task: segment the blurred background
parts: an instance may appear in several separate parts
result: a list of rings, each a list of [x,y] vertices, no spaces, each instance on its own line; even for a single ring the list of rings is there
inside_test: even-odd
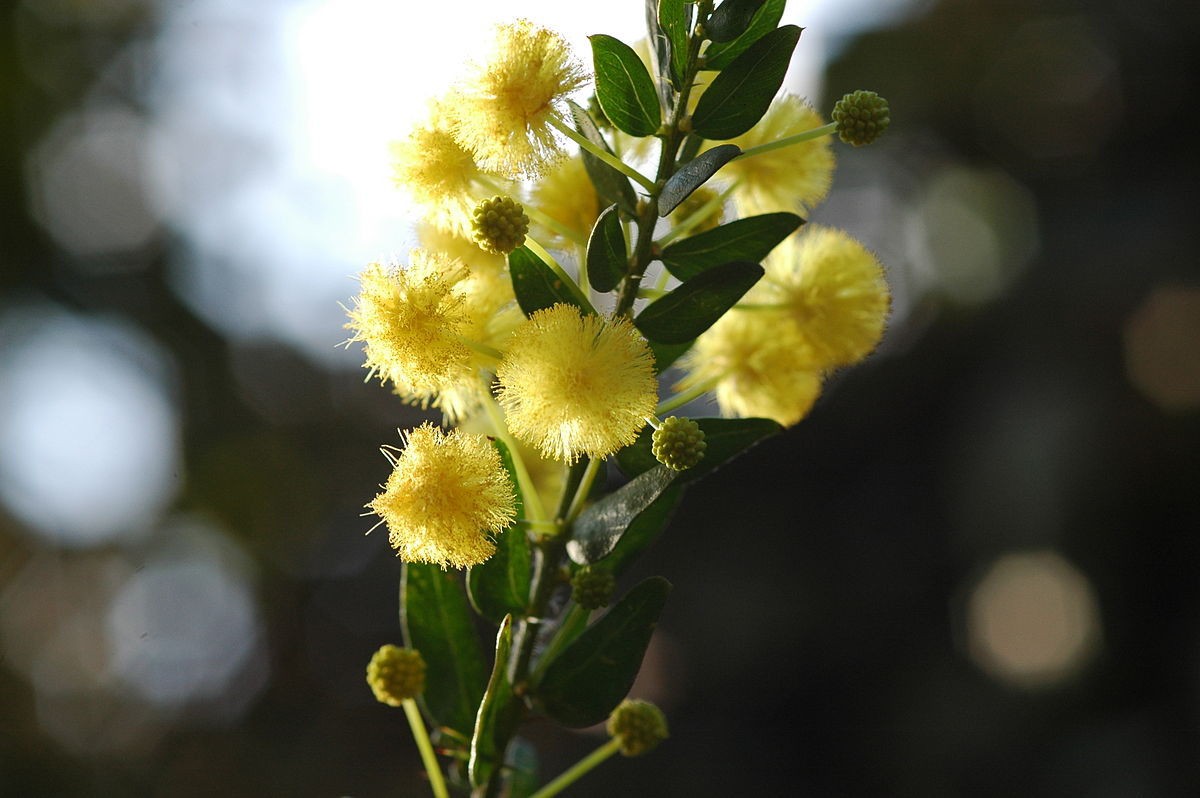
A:
[[[1200,7],[1190,3],[1047,0],[793,0],[785,20],[806,26],[788,84],[826,112],[846,90],[873,88],[892,101],[892,130],[875,146],[854,152],[840,144],[833,193],[811,218],[848,229],[882,256],[896,297],[891,328],[879,353],[835,381],[808,420],[738,460],[688,496],[668,533],[630,579],[661,572],[676,585],[636,690],[667,710],[673,738],[649,757],[611,762],[573,788],[573,795],[968,795],[1177,796],[1200,792],[1200,226],[1196,225]],[[583,50],[585,33],[641,36],[642,8],[533,1],[409,6],[392,0],[22,0],[0,12],[0,795],[13,796],[428,795],[401,713],[375,703],[362,677],[372,651],[399,638],[396,589],[400,565],[360,511],[389,470],[377,447],[423,416],[362,379],[359,352],[337,348],[354,275],[367,261],[409,249],[412,218],[388,182],[386,142],[401,135],[421,99],[440,91],[480,30],[502,15],[524,15],[565,31]],[[549,777],[599,744],[597,735],[532,727]]]

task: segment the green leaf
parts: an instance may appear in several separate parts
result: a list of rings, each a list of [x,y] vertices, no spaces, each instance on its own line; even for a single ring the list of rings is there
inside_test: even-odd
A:
[[[763,4],[765,0],[725,0],[716,9],[710,17],[705,27],[708,38],[714,42],[729,42],[746,32],[755,14]]]
[[[766,34],[776,29],[785,8],[786,0],[767,0],[754,15],[746,31],[731,42],[711,44],[706,51],[703,69],[710,70],[722,70],[729,66],[735,59]]]
[[[661,577],[651,577],[640,583],[598,621],[587,629],[550,664],[537,690],[537,696],[547,715],[567,727],[584,727],[603,721],[626,695],[632,685],[670,590],[670,583]]]
[[[586,247],[586,269],[588,278],[593,288],[601,293],[613,290],[625,276],[628,266],[628,252],[624,233],[615,203],[603,211],[598,218],[593,228]]]
[[[673,483],[648,507],[633,520],[612,551],[603,561],[603,565],[617,577],[630,566],[640,554],[658,539],[667,526],[686,489],[684,483]]]
[[[658,22],[669,43],[670,59],[670,74],[671,82],[677,89],[681,88],[682,80],[687,68],[687,58],[690,34],[692,29],[691,12],[691,4],[685,0],[658,0]]]
[[[615,37],[602,34],[596,34],[589,37],[592,46],[596,92],[601,107],[608,118],[619,129],[633,136],[644,137],[654,134],[661,125],[661,113],[654,83],[645,66],[633,49]]]
[[[693,114],[693,130],[699,135],[712,140],[730,139],[745,133],[762,118],[783,82],[792,55],[802,30],[792,24],[777,29],[763,36],[719,74],[701,96]]]
[[[512,251],[508,256],[509,269],[514,292],[519,306],[526,316],[559,303],[571,304],[583,310],[574,295],[553,270],[536,254],[527,247],[523,246]]]
[[[660,217],[666,217],[695,190],[701,186],[729,161],[741,154],[741,149],[733,144],[717,145],[684,164],[667,182],[659,196],[658,213]]]
[[[524,613],[528,602],[530,590],[530,547],[525,530],[519,525],[514,524],[498,535],[496,553],[483,563],[468,569],[466,583],[468,597],[475,610],[488,621],[499,624],[508,613]],[[517,518],[523,517],[523,498],[520,492],[511,453],[502,441],[493,438],[492,443],[496,448],[516,490]]]
[[[602,202],[606,204],[617,204],[622,211],[631,216],[636,215],[637,197],[627,177],[616,169],[583,149],[581,155],[585,169]],[[612,150],[589,113],[573,101],[568,100],[567,104],[571,111],[573,121],[578,132],[590,141],[611,154]]]
[[[406,562],[402,569],[400,593],[402,631],[409,647],[419,650],[427,665],[425,689],[420,700],[427,712],[437,723],[454,729],[466,737],[474,727],[476,711],[487,680],[487,671],[475,632],[473,617],[455,571],[446,572],[434,565]]]
[[[660,465],[641,474],[617,490],[589,506],[576,520],[572,528],[572,538],[567,544],[567,553],[574,562],[584,565],[598,561],[611,551],[632,520],[655,500],[673,480],[677,472]]]
[[[646,306],[635,319],[635,326],[651,341],[671,344],[691,341],[710,327],[744,295],[763,275],[764,269],[756,263],[733,261],[707,270],[685,281],[674,290]]]
[[[506,616],[501,623],[497,636],[495,656],[491,675],[479,706],[471,742],[469,765],[470,784],[477,787],[487,784],[499,763],[503,761],[504,751],[502,747],[511,736],[520,720],[522,708],[514,694],[507,675],[507,666],[512,643],[512,616]]]
[[[676,484],[688,484],[706,475],[754,445],[769,437],[782,431],[783,427],[770,419],[760,418],[695,418],[705,436],[706,449],[703,459],[694,467],[678,473]],[[617,463],[627,476],[635,477],[659,465],[652,452],[651,430],[643,430],[636,442],[617,453]]]
[[[648,342],[655,359],[654,368],[656,374],[662,373],[691,348],[693,341],[690,340],[682,343],[670,344],[655,342]]]
[[[780,212],[743,218],[672,243],[663,249],[660,258],[671,274],[683,281],[708,269],[733,261],[761,261],[769,252],[802,224],[804,220],[795,214]]]

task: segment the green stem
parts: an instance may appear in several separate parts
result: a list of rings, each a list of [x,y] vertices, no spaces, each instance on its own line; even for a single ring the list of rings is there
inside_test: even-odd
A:
[[[442,772],[431,743],[422,717],[415,701],[411,697],[403,700],[402,705],[405,712],[431,785],[435,798],[450,798],[443,777]]]
[[[553,256],[541,245],[535,240],[527,236],[525,240],[525,245],[545,262],[579,302],[586,311],[596,315],[596,311],[584,292],[573,278],[569,276]]]
[[[504,356],[503,352],[495,348],[474,340],[458,335],[454,335],[455,340],[463,344],[474,351],[485,356],[498,361],[502,360]]]
[[[781,303],[741,303],[734,305],[733,310],[744,311],[767,311],[786,310],[790,308],[789,304]]]
[[[538,663],[531,675],[531,681],[534,685],[538,684],[547,666],[552,662],[564,645],[569,636],[578,633],[575,627],[581,624],[585,625],[591,612],[584,609],[572,600],[564,615],[558,629],[539,657]]]
[[[592,486],[603,462],[603,458],[593,458],[589,460],[585,471],[564,519],[564,524],[569,525],[576,519],[582,510]]]
[[[619,739],[613,738],[570,768],[534,794],[530,798],[549,798],[559,793],[583,776],[618,752],[620,748]]]
[[[660,247],[664,247],[677,238],[692,231],[696,226],[711,216],[713,212],[724,203],[737,187],[741,184],[741,180],[736,180],[730,184],[715,197],[707,202],[677,225],[666,232],[658,242]]]
[[[600,146],[591,141],[555,115],[550,115],[549,120],[552,126],[577,143],[580,147],[623,174],[632,179],[648,191],[652,191],[656,188],[654,182]]]
[[[838,130],[835,122],[771,142],[758,145],[744,151],[733,160],[740,160],[748,158],[778,149],[802,143],[833,134]]]
[[[534,482],[530,475],[514,439],[508,429],[498,406],[491,394],[490,387],[485,385],[486,397],[483,402],[484,409],[491,423],[495,435],[502,440],[508,449],[513,463],[527,515],[534,524],[539,525],[545,524],[549,521]]]
[[[671,398],[659,404],[656,409],[656,416],[661,416],[692,401],[713,389],[725,375],[721,374],[702,381],[685,391],[677,394]]]
[[[656,299],[666,294],[668,292],[664,289],[658,288],[639,288],[637,296],[640,298]]]

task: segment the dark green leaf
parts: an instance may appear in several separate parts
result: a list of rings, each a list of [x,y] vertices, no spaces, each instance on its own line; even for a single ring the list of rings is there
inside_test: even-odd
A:
[[[521,705],[513,693],[512,686],[506,674],[512,639],[512,616],[506,616],[499,627],[492,673],[479,706],[471,742],[469,773],[471,784],[476,787],[487,784],[498,764],[503,761],[504,753],[503,746],[511,736],[521,718]]]
[[[582,565],[593,563],[602,558],[610,552],[631,521],[658,497],[672,481],[676,473],[663,465],[641,474],[617,490],[589,506],[574,522],[572,538],[567,544],[567,553],[573,561]]]
[[[675,483],[686,484],[706,475],[752,446],[784,429],[777,422],[763,418],[695,418],[705,436],[706,447],[704,457],[697,465],[678,474]],[[625,474],[632,477],[644,473],[658,464],[652,453],[651,444],[652,430],[643,430],[636,442],[621,450],[617,456],[618,465]]]
[[[627,177],[611,166],[583,149],[581,155],[585,169],[603,204],[617,204],[622,211],[631,216],[636,214],[637,197]],[[574,102],[567,100],[577,131],[587,139],[611,154],[611,149],[588,112]]]
[[[509,613],[521,614],[527,606],[530,589],[530,547],[525,530],[518,525],[513,525],[497,536],[497,548],[495,554],[483,563],[468,569],[466,583],[468,596],[473,607],[485,619],[497,624]],[[493,443],[497,450],[514,486],[518,485],[511,454],[503,442],[493,439]],[[516,491],[517,518],[523,517],[523,498],[517,486]]]
[[[706,270],[684,282],[674,290],[646,306],[635,319],[635,326],[651,341],[671,344],[691,341],[710,327],[727,311],[762,277],[764,270],[756,263],[736,261]]]
[[[767,0],[754,15],[748,28],[732,42],[711,44],[705,54],[705,64],[703,68],[709,70],[720,70],[725,68],[763,36],[776,28],[782,16],[787,0]]]
[[[645,510],[635,518],[610,554],[602,561],[604,566],[616,576],[624,572],[642,552],[652,544],[664,531],[686,488],[683,483],[674,483]]]
[[[682,166],[666,183],[660,195],[658,203],[658,213],[661,218],[667,216],[694,191],[702,185],[727,163],[741,154],[741,149],[735,145],[727,144],[713,147]]]
[[[508,798],[528,798],[537,792],[539,785],[539,765],[536,749],[531,742],[517,736],[511,741],[506,758],[506,782],[508,790],[507,794]]]
[[[705,27],[709,39],[714,42],[729,42],[746,32],[755,14],[763,4],[765,0],[725,0],[714,11]]]
[[[508,255],[509,270],[515,296],[522,311],[528,316],[539,310],[561,303],[571,304],[583,310],[575,296],[552,269],[537,255],[527,247],[521,246]]]
[[[691,14],[691,4],[685,0],[658,0],[658,22],[669,43],[670,59],[669,72],[672,82],[678,90],[681,86],[683,77],[686,71],[689,40],[692,27]]]
[[[654,83],[641,60],[632,48],[614,37],[602,34],[596,34],[589,37],[592,46],[596,92],[601,108],[615,127],[633,136],[642,137],[651,135],[657,131],[661,123],[661,113]]]
[[[602,618],[586,630],[549,665],[537,691],[537,696],[547,715],[564,725],[574,727],[589,726],[604,720],[626,695],[632,685],[670,590],[670,583],[660,577],[651,577],[638,584]]]
[[[800,36],[801,28],[789,24],[765,35],[718,75],[701,96],[693,115],[693,131],[708,139],[717,140],[734,138],[749,130],[762,118],[783,82],[792,54]]]
[[[624,232],[617,211],[617,205],[612,205],[601,213],[593,228],[587,244],[586,253],[586,268],[588,279],[594,289],[600,292],[607,292],[613,290],[625,275],[628,267],[628,253]]]
[[[683,343],[669,344],[654,342],[649,343],[650,347],[655,359],[654,368],[656,374],[660,374],[670,367],[674,362],[691,348],[693,342],[689,340]]]
[[[795,214],[780,212],[743,218],[672,243],[663,249],[661,259],[671,274],[683,281],[710,268],[733,261],[760,261],[777,245],[800,226],[804,220]]]
[[[426,683],[420,702],[438,724],[450,727],[466,737],[474,727],[476,711],[487,680],[487,671],[475,632],[471,612],[455,571],[446,572],[434,565],[406,562],[402,569],[400,593],[402,630],[408,646],[419,651],[427,664]]]

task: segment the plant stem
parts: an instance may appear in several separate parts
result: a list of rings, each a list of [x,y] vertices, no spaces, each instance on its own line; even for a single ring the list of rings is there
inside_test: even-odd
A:
[[[666,232],[658,241],[660,247],[665,246],[677,238],[689,232],[711,215],[718,207],[722,206],[727,199],[740,184],[741,180],[735,180],[715,197],[707,202],[677,225]]]
[[[556,795],[619,751],[620,743],[615,737],[595,750],[534,794],[531,798],[549,798]]]
[[[576,519],[582,510],[592,486],[603,462],[603,458],[593,458],[588,461],[588,464],[564,519],[564,524],[569,525]]]
[[[588,313],[597,314],[595,309],[577,282],[565,272],[561,266],[551,254],[535,240],[527,236],[525,240],[525,245],[545,262],[580,303]]]
[[[512,459],[527,516],[537,525],[544,525],[549,521],[537,490],[518,449],[515,441],[508,430],[499,408],[491,393],[489,385],[484,385],[486,395],[483,405],[495,434],[507,447]]]
[[[449,798],[443,776],[418,707],[412,698],[408,698],[401,702],[406,715],[428,776],[435,798]]]
[[[577,143],[580,147],[623,174],[632,179],[648,191],[652,191],[656,188],[654,182],[600,146],[594,143],[578,132],[568,124],[553,114],[548,118],[552,126]]]
[[[671,398],[659,404],[656,409],[656,415],[660,416],[682,406],[706,393],[716,386],[724,375],[719,375],[702,381],[686,391],[677,394]]]
[[[836,132],[837,128],[836,123],[829,124],[774,141],[758,145],[744,151],[732,160],[741,160],[771,151],[816,139]]]

